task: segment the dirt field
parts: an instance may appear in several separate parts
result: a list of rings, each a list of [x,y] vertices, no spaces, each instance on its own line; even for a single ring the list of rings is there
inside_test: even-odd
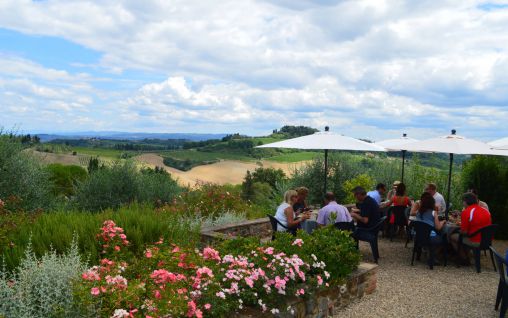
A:
[[[164,166],[162,157],[155,154],[144,154],[133,158],[136,160],[151,167],[157,166],[164,167],[170,173],[177,178],[182,185],[187,185],[194,186],[197,181],[202,181],[220,184],[238,184],[242,182],[247,170],[253,171],[262,164],[265,167],[280,168],[287,174],[291,174],[294,169],[302,166],[306,162],[292,163],[280,163],[267,161],[263,161],[259,163],[228,160],[221,161],[213,164],[200,166],[194,168],[188,171],[182,171],[172,168]]]

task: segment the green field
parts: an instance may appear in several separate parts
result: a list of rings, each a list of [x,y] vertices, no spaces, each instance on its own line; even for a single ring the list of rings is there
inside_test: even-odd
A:
[[[304,161],[313,160],[316,156],[323,155],[323,153],[317,152],[303,151],[305,152],[295,152],[283,154],[267,158],[267,160],[278,162],[297,162]]]
[[[78,155],[80,154],[84,155],[95,156],[103,157],[107,158],[120,159],[121,154],[126,152],[127,151],[108,148],[102,148],[80,147],[72,147],[72,151],[76,151]]]

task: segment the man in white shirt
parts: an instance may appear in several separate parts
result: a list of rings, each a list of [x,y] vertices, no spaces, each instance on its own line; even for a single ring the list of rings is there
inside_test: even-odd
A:
[[[439,216],[443,216],[445,215],[446,207],[446,202],[443,196],[438,192],[437,191],[437,185],[434,183],[428,183],[425,189],[425,192],[427,192],[431,194],[434,198],[436,203],[436,206],[438,213]]]
[[[383,183],[379,183],[378,185],[377,183],[376,189],[367,193],[367,197],[368,196],[374,199],[379,206],[380,206],[382,201],[382,197],[385,193],[386,191],[386,187]]]

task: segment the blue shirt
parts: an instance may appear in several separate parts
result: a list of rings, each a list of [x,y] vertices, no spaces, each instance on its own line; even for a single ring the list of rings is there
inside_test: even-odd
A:
[[[378,205],[380,205],[382,201],[381,195],[380,194],[377,190],[373,190],[368,192],[367,195],[375,200]]]

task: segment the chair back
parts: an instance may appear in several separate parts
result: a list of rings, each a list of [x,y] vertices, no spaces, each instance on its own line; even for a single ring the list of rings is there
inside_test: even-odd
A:
[[[415,246],[429,246],[431,243],[430,238],[431,232],[435,228],[430,225],[421,221],[416,220],[412,222],[412,227],[413,227],[415,231],[414,242]]]
[[[270,219],[270,223],[272,226],[272,230],[274,233],[277,232],[277,224],[279,224],[283,227],[286,228],[288,227],[286,227],[276,219],[273,215],[267,214],[268,218]]]
[[[406,211],[406,206],[394,206],[391,208],[391,212],[394,216],[394,224],[402,226],[403,225],[407,225],[407,219],[405,211]]]
[[[377,236],[380,230],[384,223],[387,218],[388,217],[384,216],[380,218],[380,219],[375,225],[368,229],[368,231],[372,233]]]
[[[498,226],[497,224],[491,224],[491,225],[484,227],[477,231],[477,232],[481,233],[480,249],[485,250],[489,249],[492,244],[492,241],[496,230]],[[474,234],[470,236],[474,236]]]
[[[336,222],[335,224],[334,222],[334,227],[339,230],[350,231],[354,231],[355,226],[354,223],[355,222]]]
[[[507,274],[508,267],[508,263],[506,259],[504,258],[491,246],[490,249],[493,253],[496,261],[497,267],[500,277],[501,282],[505,283],[503,284],[508,284],[508,272]]]

